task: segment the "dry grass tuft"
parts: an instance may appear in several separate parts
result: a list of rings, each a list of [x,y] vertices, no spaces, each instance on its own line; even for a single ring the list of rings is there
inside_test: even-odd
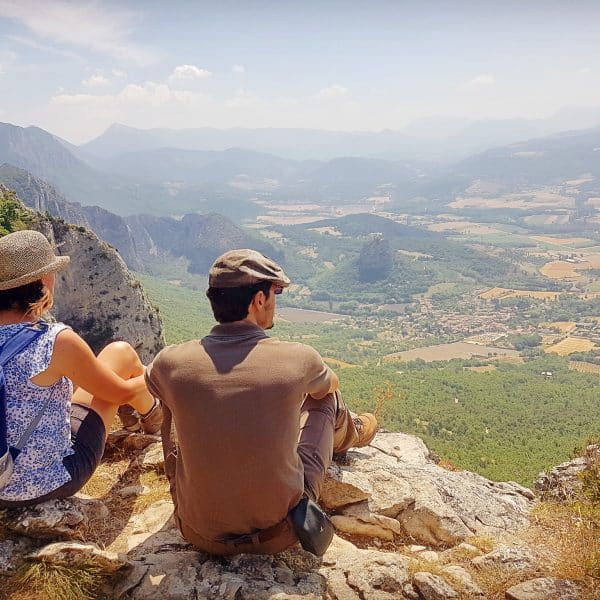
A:
[[[535,527],[530,530],[528,536],[536,543],[542,544],[553,551],[556,557],[553,571],[556,577],[583,580],[590,577],[596,579],[600,584],[600,551],[598,545],[598,537],[600,533],[600,507],[591,507],[578,502],[564,503],[542,502],[533,510],[532,519]]]
[[[31,563],[22,568],[19,572],[1,583],[0,596],[3,600],[103,600],[108,598],[103,592],[103,586],[109,580],[108,576],[97,567],[90,565],[79,568],[74,568],[42,563]]]
[[[443,458],[443,459],[438,460],[440,461],[436,464],[440,467],[452,472],[460,472],[464,470],[456,465],[451,461],[448,459]]]
[[[417,557],[411,558],[408,565],[408,574],[411,579],[417,572],[428,572],[446,579],[446,576],[443,571],[444,564],[434,561],[429,561],[422,559]]]
[[[486,591],[486,598],[499,600],[505,598],[505,590],[517,584],[539,576],[541,575],[534,570],[514,569],[509,569],[505,567],[494,565],[496,566],[489,566],[477,570],[477,582],[480,587]]]
[[[394,390],[392,385],[389,381],[385,381],[382,387],[376,390],[374,394],[375,400],[375,407],[373,413],[378,420],[380,419],[380,416],[386,404],[388,404],[394,397]],[[399,399],[403,401],[403,395],[399,394]]]
[[[467,539],[466,542],[479,549],[482,553],[486,554],[490,552],[494,549],[494,541],[492,537],[484,535],[478,535]]]
[[[453,561],[464,562],[469,562],[473,558],[482,554],[478,548],[471,549],[457,546],[450,550]]]
[[[146,471],[140,475],[140,484],[148,487],[150,491],[137,497],[135,504],[135,513],[140,512],[146,509],[150,506],[162,500],[171,500],[171,496],[169,490],[169,484],[165,475],[154,471]]]
[[[600,457],[581,450],[575,453],[579,455],[584,454],[588,459],[588,465],[585,471],[579,474],[582,486],[578,497],[574,500],[566,502],[543,501],[532,512],[533,525],[528,532],[528,537],[533,543],[543,545],[554,553],[555,559],[552,568],[552,576],[577,580],[585,584],[584,598],[600,598]],[[589,443],[597,443],[597,440],[590,440]]]

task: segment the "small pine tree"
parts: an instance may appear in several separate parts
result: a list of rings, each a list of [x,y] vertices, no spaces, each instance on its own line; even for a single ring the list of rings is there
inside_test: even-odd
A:
[[[21,203],[11,191],[0,187],[0,237],[17,230],[25,229],[30,220],[28,211]]]

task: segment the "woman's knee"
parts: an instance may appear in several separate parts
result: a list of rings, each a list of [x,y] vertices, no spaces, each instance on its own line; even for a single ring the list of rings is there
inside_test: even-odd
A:
[[[122,341],[116,341],[109,344],[99,353],[98,358],[103,361],[109,364],[111,368],[124,377],[140,374],[143,368],[141,361],[136,351],[128,342]]]
[[[99,354],[99,356],[108,353],[112,354],[121,355],[128,358],[136,357],[137,359],[137,354],[134,348],[128,342],[124,341],[115,341],[106,345]]]

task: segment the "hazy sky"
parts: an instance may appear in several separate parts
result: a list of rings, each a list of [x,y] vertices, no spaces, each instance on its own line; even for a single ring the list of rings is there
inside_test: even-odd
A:
[[[89,140],[115,121],[136,127],[304,127],[347,130],[399,129],[420,116],[445,115],[475,118],[500,117],[544,117],[567,105],[600,105],[600,0],[441,1],[262,1],[94,1],[0,0],[0,120],[21,125],[36,124],[75,143]]]

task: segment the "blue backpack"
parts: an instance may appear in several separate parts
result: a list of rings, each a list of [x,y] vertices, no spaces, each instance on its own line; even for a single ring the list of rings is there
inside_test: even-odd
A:
[[[7,408],[6,385],[4,374],[4,365],[15,356],[20,353],[36,339],[47,330],[47,323],[39,322],[34,324],[26,326],[11,337],[0,348],[0,490],[7,484],[13,472],[13,462],[21,451],[33,433],[47,407],[51,394],[49,393],[43,405],[20,438],[15,446],[9,448],[7,437]]]

